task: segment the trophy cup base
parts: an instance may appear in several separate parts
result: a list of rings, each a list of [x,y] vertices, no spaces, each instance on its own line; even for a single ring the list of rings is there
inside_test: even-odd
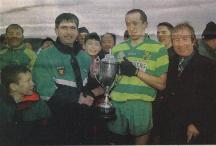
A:
[[[105,120],[114,120],[116,117],[115,112],[115,108],[114,108],[109,104],[104,103],[100,104],[97,108],[98,114],[100,119],[101,118]]]

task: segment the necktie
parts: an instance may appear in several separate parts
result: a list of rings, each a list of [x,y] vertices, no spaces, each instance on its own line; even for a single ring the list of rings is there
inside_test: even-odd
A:
[[[181,57],[178,64],[178,72],[180,76],[181,74],[184,69],[183,62],[184,62],[184,58],[182,57]]]
[[[83,90],[83,81],[82,80],[80,68],[77,60],[75,55],[72,53],[71,54],[71,64],[74,71],[75,79],[76,79],[77,87],[81,93]]]

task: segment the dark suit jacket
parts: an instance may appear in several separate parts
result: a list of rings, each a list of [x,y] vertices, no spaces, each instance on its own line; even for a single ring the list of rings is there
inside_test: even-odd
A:
[[[167,112],[171,114],[171,124],[173,119],[178,119],[173,122],[177,122],[179,126],[180,131],[182,128],[185,129],[187,125],[192,123],[195,124],[198,129],[203,133],[209,133],[210,131],[214,131],[212,127],[215,125],[214,113],[216,105],[215,103],[216,93],[216,83],[215,78],[216,74],[215,65],[212,61],[207,58],[200,55],[196,52],[185,68],[180,76],[178,76],[177,65],[178,67],[178,57],[180,56],[175,55],[171,60],[167,76],[167,86],[164,93],[165,99],[164,101],[167,108]]]

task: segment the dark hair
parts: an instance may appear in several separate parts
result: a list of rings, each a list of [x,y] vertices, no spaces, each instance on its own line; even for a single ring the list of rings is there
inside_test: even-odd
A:
[[[64,21],[69,21],[73,22],[77,25],[77,29],[79,25],[79,20],[77,16],[71,13],[63,13],[59,15],[56,17],[55,23],[55,27],[58,28],[59,24]]]
[[[6,28],[6,32],[7,34],[8,30],[13,28],[17,29],[21,29],[22,33],[24,33],[24,30],[20,25],[16,24],[11,24]]]
[[[93,33],[89,33],[86,37],[84,41],[85,44],[88,40],[93,40],[93,39],[100,42],[100,38],[98,34],[95,32],[91,32]]]
[[[144,24],[145,21],[146,23],[147,21],[147,16],[143,10],[139,9],[133,9],[129,11],[125,14],[128,15],[134,13],[139,13],[140,14],[140,18]]]
[[[196,42],[196,37],[194,29],[190,24],[186,23],[181,23],[177,25],[176,25],[173,29],[172,33],[174,33],[183,28],[186,28],[190,31],[191,35],[191,40],[194,42]]]
[[[85,27],[80,27],[78,30],[79,33],[85,33],[89,34],[89,32],[87,28]]]
[[[207,40],[215,39],[216,37],[216,24],[215,23],[211,21],[211,22],[208,23],[205,28],[202,34],[202,39]]]
[[[44,39],[41,41],[41,46],[47,41],[51,41],[54,45],[54,43],[53,39],[52,39],[48,37]]]
[[[31,72],[26,66],[14,64],[10,64],[12,65],[8,65],[3,68],[1,72],[1,79],[2,85],[7,89],[5,90],[9,91],[9,87],[11,83],[18,83],[19,79],[18,75],[21,73],[24,73]]]
[[[124,40],[125,38],[128,39],[129,37],[129,35],[128,30],[125,30],[124,35]]]
[[[172,32],[173,28],[174,28],[173,25],[168,22],[162,22],[158,24],[157,27],[162,26],[163,26],[167,27],[170,32]]]
[[[4,33],[5,34],[1,34],[0,37],[0,44],[4,44],[3,43],[6,39],[6,34]]]
[[[101,36],[101,41],[105,35],[109,35],[113,38],[114,42],[114,46],[116,43],[116,35],[112,33],[106,33]]]

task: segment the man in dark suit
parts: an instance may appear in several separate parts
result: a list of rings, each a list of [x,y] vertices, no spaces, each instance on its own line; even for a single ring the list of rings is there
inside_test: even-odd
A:
[[[167,76],[167,86],[165,90],[164,97],[165,97],[163,109],[163,118],[165,125],[164,126],[166,129],[163,134],[161,138],[163,144],[209,144],[214,143],[209,139],[214,131],[214,119],[213,119],[215,91],[215,64],[209,59],[198,54],[198,52],[196,49],[196,39],[193,27],[186,23],[178,25],[174,27],[172,34],[173,47],[176,54],[171,60]]]

